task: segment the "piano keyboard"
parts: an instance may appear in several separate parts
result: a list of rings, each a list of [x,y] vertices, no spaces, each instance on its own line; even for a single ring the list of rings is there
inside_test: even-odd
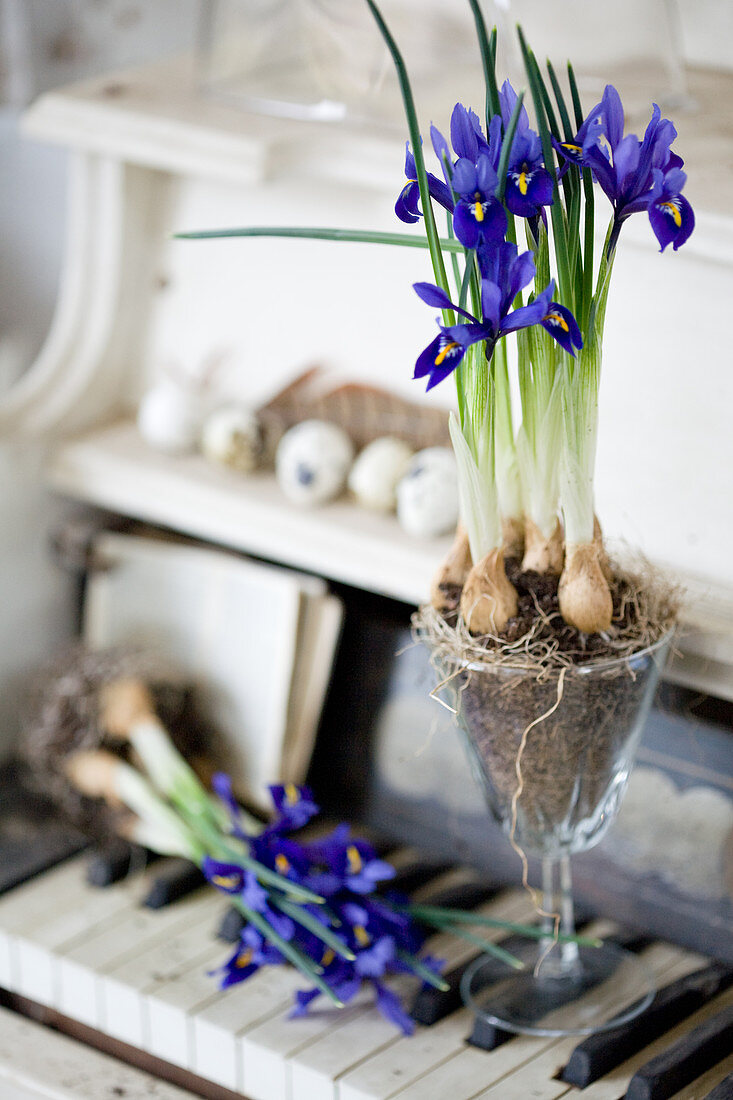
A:
[[[210,972],[223,962],[229,948],[215,937],[225,910],[224,900],[204,887],[157,911],[140,907],[154,883],[159,864],[104,889],[86,884],[86,858],[76,857],[0,898],[0,987],[199,1078],[191,1087],[197,1095],[222,1096],[221,1088],[254,1100],[550,1100],[563,1097],[582,1100],[699,1100],[733,1098],[733,978],[701,984],[702,991],[674,993],[673,1009],[660,1010],[648,1040],[638,1040],[644,1020],[636,1021],[632,1046],[610,1033],[617,1056],[607,1058],[600,1076],[581,1090],[561,1075],[575,1051],[582,1062],[580,1040],[512,1036],[488,1051],[468,1043],[474,1021],[468,1010],[456,1006],[455,990],[430,1007],[431,1026],[417,1026],[415,1036],[404,1038],[374,1010],[368,993],[340,1011],[325,1005],[296,1020],[286,1019],[295,989],[303,988],[303,978],[290,968],[268,968],[222,994]],[[709,960],[666,943],[652,942],[642,952],[663,987],[709,964]],[[511,920],[530,919],[533,910],[525,892],[507,889],[478,904],[477,912]],[[431,938],[428,950],[446,960],[446,970],[456,976],[477,950],[465,942],[442,933]],[[422,886],[415,896],[453,890],[467,875],[453,871]],[[414,979],[402,976],[390,984],[410,999],[418,989]],[[159,1082],[159,1092],[140,1092],[139,1096],[181,1097],[190,1094]],[[18,1085],[32,1096],[58,1095],[33,1089],[29,1078]],[[0,1097],[15,1098],[2,1088],[4,1068],[0,1063]],[[107,1097],[107,1092],[79,1092],[75,1096]],[[89,1051],[90,1067],[103,1055]],[[12,1014],[13,1027],[29,1024]],[[108,1094],[137,1098],[132,1091]],[[588,927],[608,933],[608,924]]]

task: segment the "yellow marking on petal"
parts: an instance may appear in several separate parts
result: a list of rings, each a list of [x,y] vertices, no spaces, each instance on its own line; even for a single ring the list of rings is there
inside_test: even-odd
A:
[[[346,851],[349,867],[349,873],[354,874],[358,874],[361,870],[363,865],[361,857],[358,850],[355,845],[350,845]]]
[[[659,206],[667,211],[672,217],[677,228],[681,227],[682,218],[679,206],[675,202],[671,201],[665,201],[659,204]]]
[[[360,925],[356,925],[353,929],[356,940],[360,946],[365,947],[369,945],[371,941],[370,937],[365,928]]]
[[[544,320],[560,326],[565,332],[569,332],[569,325],[562,315],[555,311],[551,311],[545,316]]]
[[[279,873],[283,875],[287,874],[290,869],[290,863],[286,856],[281,853],[276,855],[275,861],[276,867]]]
[[[335,953],[332,948],[327,948],[323,953],[321,961],[321,965],[327,967],[332,962],[335,957]]]
[[[230,889],[234,889],[240,884],[241,878],[239,874],[235,873],[228,875],[216,875],[212,876],[212,883],[216,886],[226,890]]]
[[[476,201],[474,205],[474,215],[477,222],[481,222],[484,220],[484,216],[483,205],[480,201]]]
[[[252,949],[247,949],[239,954],[234,963],[235,968],[244,968],[250,964],[252,960]]]
[[[518,180],[518,187],[522,196],[526,195],[528,190],[527,175],[526,171],[522,171],[519,175]]]
[[[582,147],[576,144],[570,143],[562,143],[560,148],[566,149],[575,153],[582,153]]]
[[[290,783],[284,787],[285,798],[288,805],[292,806],[298,803],[299,799],[299,795],[297,787],[294,784]]]
[[[450,342],[440,351],[434,362],[434,366],[440,366],[453,349],[459,346],[457,342]]]

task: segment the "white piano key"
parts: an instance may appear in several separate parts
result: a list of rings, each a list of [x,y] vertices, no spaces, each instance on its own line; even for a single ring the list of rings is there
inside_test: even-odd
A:
[[[162,943],[157,935],[150,945],[101,973],[99,987],[100,1027],[108,1034],[138,1048],[146,1048],[149,1040],[146,1015],[144,1011],[144,994],[157,985],[171,980],[201,958],[210,954],[216,946],[224,954],[224,948],[215,937],[225,904],[213,890],[177,904],[178,920],[168,931]]]
[[[143,875],[101,889],[82,882],[70,898],[60,900],[54,890],[53,904],[48,910],[45,918],[32,927],[26,927],[15,935],[16,969],[16,991],[42,1004],[55,1007],[58,1002],[56,957],[64,953],[67,945],[73,945],[112,921],[118,920],[121,914],[138,906],[150,881]]]
[[[5,1009],[0,1009],[0,1095],[3,1100],[114,1100],[123,1097],[127,1100],[194,1100],[193,1093],[161,1081],[142,1071]]]
[[[242,1037],[240,1041],[240,1054],[242,1070],[242,1091],[252,1100],[289,1100],[291,1079],[288,1057],[342,1023],[361,1021],[374,1011],[372,990],[363,989],[349,1006],[341,1009],[331,1005],[324,998],[322,1007],[311,1009],[305,1016],[294,1019],[272,1018]]]
[[[472,1029],[473,1017],[469,1010],[463,1009],[440,1023],[419,1031],[412,1039],[399,1041],[376,1057],[367,1060],[340,1079],[339,1100],[382,1100],[399,1095],[415,1100],[423,1095],[420,1089],[431,1090],[430,1074],[449,1061],[455,1081],[448,1093],[452,1100],[469,1100],[481,1087],[481,1079],[476,1080],[475,1069],[488,1055],[466,1045],[465,1041]],[[554,1040],[518,1036],[510,1042],[491,1052],[492,1081],[512,1073],[521,1064],[547,1048]],[[657,944],[647,954],[649,964],[657,972],[671,967],[684,956],[679,949]],[[436,1090],[445,1089],[444,1071],[440,1070],[436,1085]],[[504,1100],[503,1094],[498,1092],[496,1100]],[[447,1093],[436,1091],[438,1097]],[[523,1099],[533,1094],[527,1091]],[[588,934],[595,934],[592,926]],[[424,1096],[434,1095],[429,1090]]]
[[[206,1007],[222,996],[211,972],[220,966],[226,955],[227,945],[219,945],[193,963],[186,971],[170,981],[160,983],[143,996],[143,1010],[147,1022],[145,1026],[148,1037],[148,1052],[174,1065],[191,1070],[193,1061],[193,1027],[192,1016],[196,1011]]]
[[[100,989],[102,976],[111,968],[142,951],[152,944],[163,942],[175,927],[188,906],[198,900],[194,895],[181,900],[162,910],[150,910],[137,906],[120,912],[119,919],[112,919],[92,935],[85,936],[80,942],[56,956],[58,967],[59,1011],[93,1027],[101,1027],[103,1022]]]
[[[290,967],[267,967],[241,984],[226,991],[213,1003],[193,1015],[192,1070],[200,1076],[231,1089],[242,1089],[242,1071],[239,1046],[239,1040],[244,1033],[276,1014],[282,1021],[292,1005],[295,991],[304,987],[304,979]]]
[[[575,1095],[578,1091],[556,1078],[580,1040],[577,1036],[562,1039],[542,1040],[518,1036],[509,1043],[492,1052],[490,1057],[491,1077],[484,1092],[480,1093],[480,1100],[523,1100],[530,1096],[545,1100],[553,1100],[570,1092]],[[661,983],[672,980],[690,969],[691,956],[685,954],[677,948],[662,943],[654,945],[644,953],[644,958]],[[455,1083],[451,1090],[451,1100],[479,1100],[470,1084],[471,1047],[457,1052],[444,1069],[436,1073],[437,1088],[447,1072],[451,1073]],[[420,1082],[423,1091],[408,1089],[399,1094],[399,1100],[427,1099],[433,1095],[432,1075]],[[512,1063],[512,1053],[529,1042],[529,1054]],[[625,1092],[625,1088],[616,1091],[613,1097],[607,1096],[603,1100],[615,1100]],[[587,1100],[591,1089],[585,1089],[582,1094],[583,1100]],[[507,1051],[510,1059],[504,1058],[496,1057]]]
[[[400,1037],[394,1026],[375,1014],[373,1019],[335,1030],[291,1057],[292,1090],[293,1100],[333,1100],[340,1086],[335,1083],[360,1064],[375,1056],[381,1056],[386,1045],[397,1042]],[[475,913],[501,920],[527,920],[535,914],[526,892],[512,891],[504,894],[478,907]],[[453,967],[477,952],[475,946],[447,933],[440,933],[430,938],[426,946],[427,952],[445,960],[447,968]],[[502,930],[493,930],[483,926],[470,926],[471,930],[493,941],[505,934]]]
[[[32,928],[48,918],[50,907],[62,907],[85,886],[86,858],[78,856],[8,892],[0,898],[0,986],[15,992],[17,980],[16,949],[15,933]]]

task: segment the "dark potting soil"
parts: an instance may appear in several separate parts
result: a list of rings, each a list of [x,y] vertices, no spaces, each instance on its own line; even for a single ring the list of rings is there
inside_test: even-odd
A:
[[[600,634],[586,635],[565,623],[560,613],[558,595],[559,577],[530,571],[522,571],[519,560],[510,558],[506,562],[506,572],[518,595],[518,613],[507,624],[502,636],[510,645],[528,633],[539,616],[542,620],[534,635],[536,639],[552,644],[572,663],[584,664],[591,660],[616,657],[617,651]],[[615,578],[610,584],[613,606],[613,625],[616,631],[631,631],[635,624],[637,606],[631,585],[622,578]]]

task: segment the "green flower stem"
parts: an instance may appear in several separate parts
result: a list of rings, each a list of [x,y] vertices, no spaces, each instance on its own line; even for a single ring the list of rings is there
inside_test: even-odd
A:
[[[422,207],[424,224],[436,281],[439,286],[448,293],[449,287],[433,210],[414,99],[403,57],[374,0],[365,0],[392,57],[400,86],[415,164]],[[455,316],[452,310],[443,310],[445,323],[451,325],[455,323]]]
[[[485,21],[478,0],[468,0],[474,19],[482,61],[486,91],[486,122],[487,134],[490,117],[500,113],[500,105],[495,70],[497,32],[494,26],[489,38]]]
[[[305,909],[284,899],[276,899],[276,903],[279,909],[293,920],[300,924],[328,946],[338,955],[349,961],[354,961],[355,955],[331,930]]]
[[[397,952],[397,958],[412,970],[419,977],[426,983],[443,992],[447,992],[450,988],[449,984],[438,975],[437,975],[418,958],[410,953],[399,950]]]
[[[524,100],[524,91],[522,90],[518,95],[505,133],[497,172],[498,178],[498,187],[496,193],[496,198],[503,203],[506,184],[508,162],[510,155]]]
[[[310,981],[338,1007],[343,1007],[343,1003],[323,979],[319,970],[305,955],[277,933],[269,924],[262,915],[249,907],[239,897],[232,897],[232,905]]]
[[[257,226],[218,230],[208,230],[179,233],[174,235],[174,239],[192,240],[238,238],[243,237],[286,238],[380,244],[423,249],[429,248],[428,240],[418,234],[398,233],[363,230],[342,229],[326,227],[304,227]],[[463,246],[454,238],[437,238],[441,249],[451,253],[463,253]]]
[[[453,910],[449,908],[417,905],[405,905],[402,909],[421,921],[449,920],[456,924],[482,925],[517,933],[535,939],[546,938],[546,931],[541,928],[517,922],[501,920],[464,911]],[[559,933],[557,937],[558,942],[573,942],[582,946],[601,947],[600,939],[575,935],[568,935]]]
[[[433,922],[433,926],[440,931],[447,931],[459,938],[480,948],[484,952],[492,955],[512,968],[520,970],[524,969],[524,964],[514,955],[492,941],[474,934],[463,928],[458,928],[450,921],[441,922],[437,921]]]

